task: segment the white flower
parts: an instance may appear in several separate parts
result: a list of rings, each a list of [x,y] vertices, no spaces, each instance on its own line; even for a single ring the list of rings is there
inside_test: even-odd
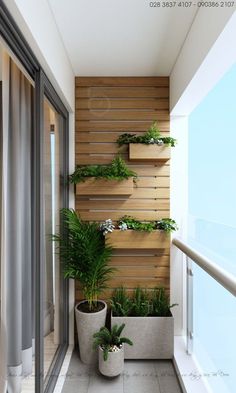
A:
[[[161,140],[158,140],[156,141],[157,145],[161,146],[165,143]]]
[[[102,223],[100,225],[100,229],[102,232],[104,236],[109,232],[113,232],[113,231],[115,228],[111,219],[108,219],[106,220]]]
[[[119,229],[122,231],[124,231],[128,229],[127,224],[123,222],[121,222],[119,226]]]
[[[152,144],[154,144],[155,140],[154,142],[154,138],[150,138],[149,142],[147,143]]]

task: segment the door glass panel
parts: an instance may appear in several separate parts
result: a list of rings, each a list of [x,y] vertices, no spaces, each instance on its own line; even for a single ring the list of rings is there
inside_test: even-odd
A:
[[[44,373],[46,380],[50,375],[50,366],[51,366],[60,342],[60,267],[58,255],[55,252],[55,244],[51,240],[51,234],[55,233],[59,231],[61,201],[60,178],[61,165],[60,142],[60,138],[62,130],[62,121],[61,117],[52,106],[46,98],[44,101],[44,196],[44,213],[45,235],[45,269],[44,292]]]

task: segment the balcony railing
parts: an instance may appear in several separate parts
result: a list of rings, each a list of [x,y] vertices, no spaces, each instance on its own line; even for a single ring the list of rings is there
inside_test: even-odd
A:
[[[200,371],[196,378],[203,378],[206,382],[208,391],[214,393],[231,393],[235,392],[236,380],[236,364],[235,360],[236,346],[236,340],[235,336],[236,328],[236,277],[231,274],[197,251],[180,238],[174,238],[173,243],[186,257],[186,320],[187,352],[195,359]]]

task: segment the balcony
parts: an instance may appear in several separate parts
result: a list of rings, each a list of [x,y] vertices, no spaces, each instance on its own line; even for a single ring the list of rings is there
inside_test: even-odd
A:
[[[235,298],[236,292],[235,247],[236,229],[235,144],[236,61],[235,52],[236,20],[235,1],[209,4],[186,2],[150,2],[101,0],[99,6],[94,2],[54,0],[38,0],[37,7],[30,1],[5,0],[0,3],[0,140],[0,279],[0,393],[183,393],[235,393]],[[115,343],[96,342],[97,348],[92,350],[92,339],[110,340],[109,331],[123,321],[123,346],[116,329]],[[108,345],[108,358],[117,354],[116,375],[112,363],[104,359]],[[99,322],[92,321],[95,314],[99,314]]]

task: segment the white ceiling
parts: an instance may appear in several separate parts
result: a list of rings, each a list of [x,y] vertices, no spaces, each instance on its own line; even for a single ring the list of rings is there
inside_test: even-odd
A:
[[[48,0],[74,71],[75,75],[83,76],[87,75],[94,76],[154,76],[169,75],[174,65],[197,11],[197,7],[185,8],[179,7],[171,8],[153,8],[149,6],[150,0]]]

